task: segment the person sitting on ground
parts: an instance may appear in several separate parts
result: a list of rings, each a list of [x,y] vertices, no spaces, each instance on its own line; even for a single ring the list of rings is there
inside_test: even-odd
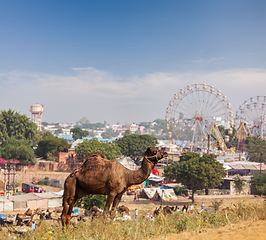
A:
[[[34,231],[35,228],[35,222],[33,220],[31,227]]]

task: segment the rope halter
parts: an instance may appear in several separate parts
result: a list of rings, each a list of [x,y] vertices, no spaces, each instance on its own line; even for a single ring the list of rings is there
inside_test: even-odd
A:
[[[153,158],[155,156],[146,157],[145,155],[144,158],[145,159],[149,162],[155,165],[154,163],[149,160],[149,158]],[[147,170],[142,166],[144,165],[141,165],[141,166],[148,175],[149,177],[150,175]],[[157,162],[159,161],[158,158],[157,153],[158,155],[158,151],[156,151],[156,155],[155,155]]]

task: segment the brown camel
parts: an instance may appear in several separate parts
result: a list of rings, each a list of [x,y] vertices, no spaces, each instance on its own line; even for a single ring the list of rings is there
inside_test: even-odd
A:
[[[129,208],[123,205],[121,207],[120,205],[117,209],[118,213],[119,212],[122,216],[124,212],[128,215],[129,215]]]
[[[163,210],[164,215],[168,214],[172,214],[172,207],[171,207],[167,205],[167,206],[164,207]]]
[[[56,207],[54,211],[57,218],[57,214],[59,213],[62,213],[63,209],[63,207]]]
[[[86,195],[91,194],[107,195],[107,199],[104,211],[104,215],[106,215],[112,205],[112,209],[116,209],[123,195],[127,190],[128,187],[132,185],[139,184],[146,180],[153,169],[160,159],[169,156],[164,150],[158,150],[148,147],[144,154],[141,168],[137,170],[131,170],[127,169],[121,164],[116,161],[107,160],[104,155],[98,152],[90,154],[85,160],[82,166],[73,171],[65,180],[63,202],[63,211],[61,216],[62,226],[69,225],[72,210],[76,201]]]
[[[95,217],[100,216],[102,212],[101,211],[99,207],[95,206],[94,206],[90,208],[89,212],[89,216],[93,217],[91,218]]]
[[[35,214],[35,211],[32,211],[29,207],[26,212],[25,211],[24,215],[32,217],[31,218],[31,220],[32,220]]]
[[[159,215],[159,214],[161,210],[161,205],[157,210],[157,206],[156,209],[154,211],[154,215]]]

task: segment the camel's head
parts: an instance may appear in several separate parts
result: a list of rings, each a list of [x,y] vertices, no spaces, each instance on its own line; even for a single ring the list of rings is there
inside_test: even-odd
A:
[[[167,152],[166,152],[162,150],[157,150],[150,147],[147,147],[146,151],[144,155],[144,157],[147,157],[152,163],[157,164],[159,160],[168,156]]]

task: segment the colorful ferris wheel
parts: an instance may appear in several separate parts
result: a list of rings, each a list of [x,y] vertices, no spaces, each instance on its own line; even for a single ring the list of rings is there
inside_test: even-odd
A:
[[[166,128],[168,131],[168,137],[178,145],[182,147],[187,148],[192,151],[206,147],[206,136],[212,127],[213,126],[221,126],[225,129],[230,128],[233,124],[233,113],[231,109],[231,104],[227,101],[227,97],[214,87],[206,84],[196,84],[198,83],[180,89],[169,102],[169,105],[166,110],[166,115],[165,119],[166,123]]]
[[[241,105],[236,113],[236,120],[238,121],[239,125],[244,122],[249,127],[250,131],[253,136],[260,136],[264,138],[266,133],[266,122],[265,124],[266,116],[266,96],[255,96],[257,97],[252,97],[246,101]]]

